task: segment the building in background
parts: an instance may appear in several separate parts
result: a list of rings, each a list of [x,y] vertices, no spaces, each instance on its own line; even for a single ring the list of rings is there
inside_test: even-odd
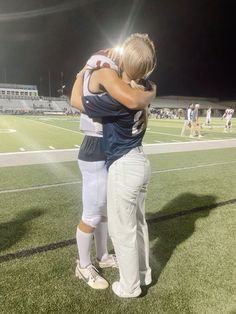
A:
[[[14,84],[10,84],[2,83],[4,84],[0,84],[0,94],[1,98],[23,98],[21,99],[28,98],[33,98],[37,99],[38,97],[38,89],[36,85],[28,85]]]

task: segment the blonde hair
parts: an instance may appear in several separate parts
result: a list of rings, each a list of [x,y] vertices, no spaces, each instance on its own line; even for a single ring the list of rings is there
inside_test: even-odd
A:
[[[139,79],[146,78],[151,74],[154,69],[156,65],[156,55],[155,48],[154,44],[147,34],[134,33],[130,37],[126,39],[122,47],[123,52],[122,53],[122,63],[123,69],[130,79],[135,81]]]

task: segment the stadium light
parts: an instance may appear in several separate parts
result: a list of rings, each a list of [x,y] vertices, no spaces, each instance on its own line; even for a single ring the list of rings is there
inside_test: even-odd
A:
[[[116,46],[114,49],[118,54],[122,55],[123,53],[123,47],[121,46]]]

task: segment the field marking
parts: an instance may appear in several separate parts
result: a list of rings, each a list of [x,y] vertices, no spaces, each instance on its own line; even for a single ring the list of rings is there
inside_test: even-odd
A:
[[[55,121],[59,120],[58,121],[75,122],[77,123],[79,122],[79,118],[78,120],[72,119],[63,118],[49,117],[45,118],[47,117],[43,118],[39,118],[34,120],[44,121],[57,120]]]
[[[52,127],[64,130],[75,133],[84,135],[85,134],[79,131],[72,130],[65,128],[57,126],[47,123],[43,122],[38,120],[28,119],[30,121],[37,122],[43,124],[45,124],[49,126],[53,126]]]
[[[221,165],[225,165],[229,164],[236,163],[236,159],[235,161],[223,162],[207,164],[197,165],[198,166],[193,166],[178,168],[165,169],[161,170],[153,171],[152,174],[159,173],[171,172],[175,171],[188,170],[192,169],[208,167]]]
[[[175,137],[179,137],[183,138],[183,136],[169,133],[158,132],[156,131],[148,131],[145,133],[151,133],[163,135],[171,136]],[[223,138],[225,139],[221,139],[224,140],[229,140],[227,138]],[[233,133],[231,132],[227,134]],[[197,141],[197,138],[196,139]]]
[[[52,184],[35,186],[31,187],[15,189],[4,190],[0,190],[0,194],[11,193],[28,191],[33,190],[37,190],[44,189],[52,187],[64,186],[69,185],[81,184],[83,182],[81,181],[71,181],[73,182],[68,182]],[[167,169],[152,171],[152,174],[161,173],[173,172],[175,171],[188,170],[200,168],[216,166],[220,165],[224,165],[236,163],[236,160],[233,161],[223,162],[207,164],[205,164],[194,166],[184,167]]]
[[[73,239],[69,239],[57,242],[50,243],[42,246],[38,246],[33,248],[25,249],[11,253],[8,253],[4,255],[0,255],[0,263],[7,262],[12,260],[31,256],[35,254],[44,253],[49,251],[58,249],[77,244],[76,243],[76,239],[74,237]],[[232,199],[224,201],[218,203],[214,203],[204,206],[187,209],[182,210],[178,212],[172,213],[166,215],[162,215],[147,219],[147,224],[150,225],[160,222],[166,221],[193,214],[203,211],[209,211],[213,209],[219,208],[223,206],[230,205],[236,203],[236,199]]]
[[[184,139],[188,140],[188,142],[183,141],[179,142],[175,142],[169,143],[171,142],[165,142],[158,144],[159,143],[153,144],[146,144],[149,146],[157,146],[161,145],[166,144],[174,146],[178,144],[183,144],[200,143],[198,144],[205,143],[203,144],[208,143],[222,142],[226,142],[235,141],[236,139],[236,138],[228,138],[217,140],[208,140],[200,141],[196,139],[195,141],[193,138],[185,137]],[[224,148],[226,147],[221,147]],[[232,147],[234,147],[233,145]]]
[[[0,133],[14,133],[17,131],[14,129],[0,129]]]
[[[52,150],[55,150],[55,147],[51,146],[48,147]]]
[[[34,151],[16,152],[0,153],[0,167],[18,166],[25,165],[41,164],[53,162],[62,162],[75,161],[77,158],[79,148],[69,148],[71,149],[40,150]],[[195,141],[164,143],[155,143],[143,145],[144,151],[147,155],[152,154],[172,153],[176,152],[195,151],[229,148],[236,148],[236,138],[225,140],[215,140]]]
[[[25,152],[25,149],[22,147],[21,147],[18,149],[22,152]]]
[[[180,135],[172,134],[168,133],[164,133],[155,131],[147,131],[147,133],[151,133],[165,135],[177,137],[183,137]]]
[[[24,188],[14,189],[4,190],[0,190],[0,194],[11,193],[19,192],[23,192],[27,191],[34,190],[46,189],[52,187],[64,186],[69,185],[73,185],[82,183],[82,181],[74,181],[70,182],[58,183],[54,184],[42,185],[30,187]]]

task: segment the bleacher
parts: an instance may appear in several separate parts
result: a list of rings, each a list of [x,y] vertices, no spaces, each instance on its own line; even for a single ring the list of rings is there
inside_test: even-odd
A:
[[[0,113],[5,114],[61,114],[75,114],[79,112],[77,109],[71,107],[68,98],[64,95],[60,97],[39,97],[38,94],[37,86],[33,85],[7,84],[0,84]]]

